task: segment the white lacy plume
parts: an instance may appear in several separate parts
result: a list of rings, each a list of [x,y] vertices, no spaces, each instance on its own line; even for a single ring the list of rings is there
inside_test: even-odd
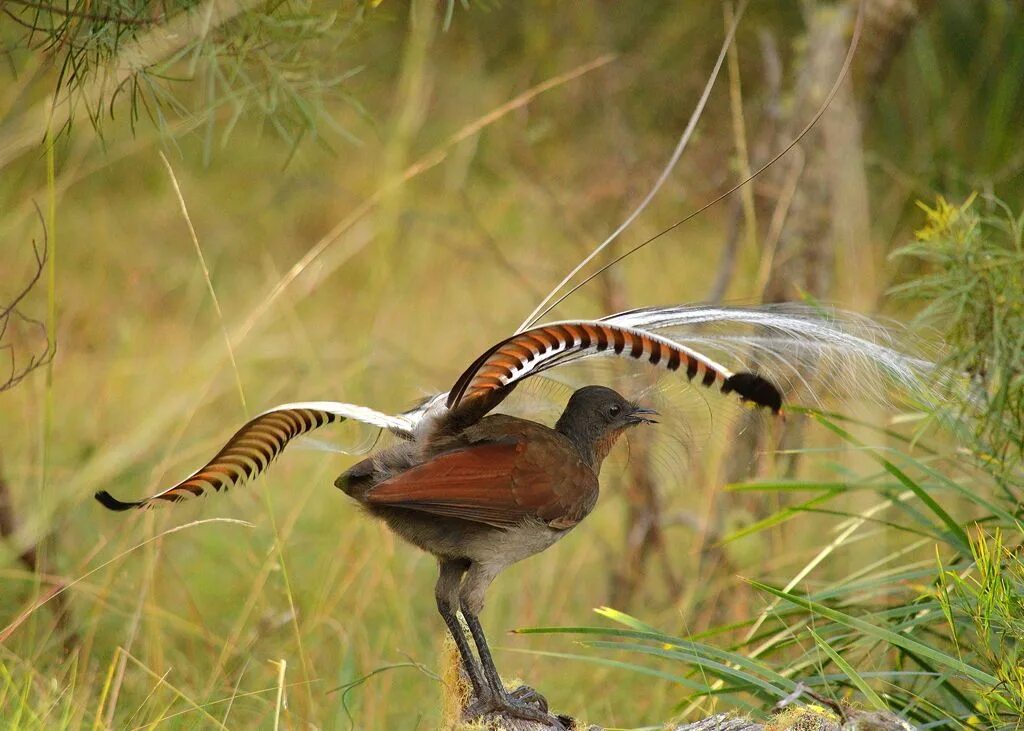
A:
[[[859,396],[882,402],[893,387],[904,396],[931,401],[939,396],[933,389],[946,385],[952,374],[940,371],[931,359],[920,356],[921,348],[900,325],[886,324],[852,313],[797,304],[782,304],[747,308],[691,306],[637,309],[603,318],[603,322],[650,331],[713,355],[735,371],[753,370],[787,391],[798,391],[817,401],[824,395]]]

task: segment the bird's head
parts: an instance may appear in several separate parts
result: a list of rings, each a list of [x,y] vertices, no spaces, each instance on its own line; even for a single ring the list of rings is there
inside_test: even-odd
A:
[[[587,462],[598,472],[601,463],[618,438],[626,429],[642,424],[657,423],[652,417],[657,416],[657,412],[630,401],[612,389],[596,385],[582,388],[573,393],[555,428],[576,445]]]

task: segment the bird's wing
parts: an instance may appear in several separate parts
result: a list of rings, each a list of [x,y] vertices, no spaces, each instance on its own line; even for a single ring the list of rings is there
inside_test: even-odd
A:
[[[777,412],[781,409],[782,397],[778,389],[763,377],[752,373],[733,373],[723,365],[695,350],[658,334],[609,320],[584,320],[557,322],[533,328],[499,342],[482,354],[460,377],[449,393],[447,404],[452,411],[463,404],[470,406],[476,401],[486,404],[487,409],[493,408],[521,380],[550,368],[593,355],[613,355],[631,359],[674,372],[681,371],[691,382],[695,379],[704,387],[717,387],[724,393],[736,392],[741,398]]]
[[[578,460],[567,458],[568,453],[554,445],[535,441],[511,440],[479,444],[443,453],[423,464],[401,473],[373,487],[362,499],[369,505],[398,507],[505,528],[517,525],[526,520],[540,520],[555,528],[568,528],[579,522],[593,506],[596,495],[597,477]]]
[[[224,447],[205,465],[182,481],[150,497],[136,502],[121,502],[105,491],[96,492],[95,498],[108,509],[119,511],[135,508],[145,508],[168,502],[175,502],[204,495],[209,491],[221,491],[239,485],[265,471],[269,465],[293,439],[325,425],[350,419],[397,432],[408,433],[414,428],[415,422],[407,416],[392,416],[358,405],[324,401],[285,404],[271,409],[250,420],[229,439]]]

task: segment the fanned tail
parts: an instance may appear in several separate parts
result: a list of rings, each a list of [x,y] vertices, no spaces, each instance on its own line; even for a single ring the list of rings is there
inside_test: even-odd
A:
[[[357,405],[332,402],[305,402],[283,405],[262,413],[248,422],[231,437],[220,451],[205,465],[184,480],[152,496],[137,502],[122,502],[105,491],[96,492],[95,497],[104,507],[114,511],[148,508],[163,503],[172,503],[235,487],[263,473],[291,441],[300,436],[326,425],[352,419],[401,433],[408,433],[414,426],[413,420],[404,416],[391,416]]]
[[[94,496],[104,507],[116,511],[143,508],[226,490],[261,474],[294,438],[330,423],[353,419],[389,430],[406,439],[414,439],[422,424],[437,428],[433,415],[449,411],[443,427],[450,430],[468,427],[496,406],[524,379],[562,365],[593,356],[616,356],[684,375],[690,381],[780,413],[783,403],[782,387],[789,393],[801,385],[878,398],[889,381],[921,394],[925,378],[937,375],[932,362],[905,354],[895,346],[892,330],[864,317],[792,305],[751,308],[676,306],[633,310],[598,319],[547,323],[504,339],[487,350],[464,371],[448,394],[435,395],[413,410],[394,417],[361,406],[332,402],[307,402],[283,405],[257,416],[242,427],[210,462],[181,482],[139,502],[122,502],[103,490]],[[733,362],[753,361],[770,379],[749,370],[734,372],[705,353],[713,352]],[[813,375],[828,375],[823,386]]]

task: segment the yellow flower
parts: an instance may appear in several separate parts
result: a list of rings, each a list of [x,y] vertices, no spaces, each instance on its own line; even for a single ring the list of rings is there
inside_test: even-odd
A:
[[[940,235],[948,234],[954,225],[973,203],[978,195],[973,192],[960,207],[953,206],[941,195],[937,197],[935,207],[931,208],[922,201],[917,201],[918,207],[922,209],[926,216],[926,224],[915,232],[916,238],[921,241],[928,241]]]

